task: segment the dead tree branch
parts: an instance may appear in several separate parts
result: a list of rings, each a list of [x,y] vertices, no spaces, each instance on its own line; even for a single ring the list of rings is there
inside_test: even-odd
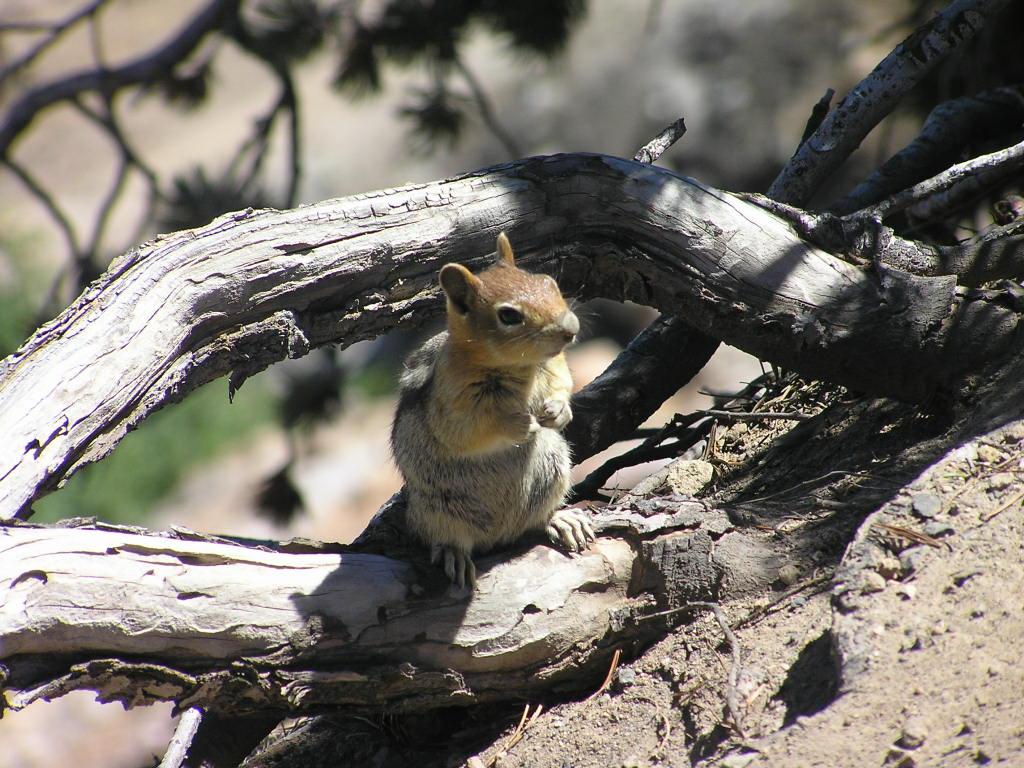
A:
[[[236,14],[240,0],[212,0],[163,46],[119,67],[89,70],[33,88],[20,96],[10,105],[0,126],[0,157],[7,155],[13,142],[40,112],[58,102],[73,99],[86,92],[108,92],[127,85],[144,84],[166,71],[168,67],[186,57],[208,33],[222,25],[225,20]]]
[[[797,152],[770,187],[768,196],[779,201],[804,206],[820,186],[849,156],[873,128],[890,113],[905,93],[954,50],[969,40],[1008,4],[1008,0],[956,0],[927,23],[918,28],[898,46],[828,114],[813,135],[798,148]]]
[[[1024,161],[1024,141],[1014,145],[970,160],[953,166],[933,177],[895,194],[868,208],[850,215],[883,218],[912,206],[932,196],[949,189],[961,181],[978,174],[998,170],[1009,172],[1019,170]]]
[[[639,302],[682,317],[700,331],[796,371],[866,391],[914,400],[959,383],[965,375],[1017,348],[1017,312],[995,300],[961,291],[954,276],[920,277],[892,269],[862,269],[801,239],[788,224],[758,205],[660,169],[610,157],[580,154],[533,158],[439,182],[330,201],[289,211],[245,211],[219,218],[206,227],[161,237],[124,255],[70,307],[0,365],[0,421],[7,431],[0,449],[0,518],[27,515],[32,499],[53,489],[79,467],[106,455],[129,429],[155,410],[228,373],[231,388],[276,361],[327,343],[346,345],[393,329],[422,327],[440,312],[434,275],[448,260],[482,265],[498,231],[505,228],[530,268],[550,270],[569,293]]]
[[[768,588],[785,558],[807,556],[821,545],[814,534],[778,538],[734,529],[725,513],[698,502],[681,502],[662,512],[660,499],[606,510],[593,520],[603,538],[583,555],[570,557],[541,544],[478,559],[479,583],[471,600],[455,592],[423,558],[393,559],[354,547],[240,543],[186,534],[157,534],[116,527],[43,528],[23,525],[0,528],[0,678],[9,706],[16,709],[81,688],[96,689],[101,699],[136,705],[167,699],[211,715],[311,711],[326,706],[345,705],[395,711],[491,701],[588,689],[605,671],[614,648],[641,646],[664,632],[664,621],[635,621],[642,614],[671,609],[690,599],[721,600]]]
[[[841,216],[868,207],[941,171],[961,159],[964,148],[988,142],[1000,136],[1019,131],[1024,123],[1024,89],[1020,85],[994,89],[978,95],[944,102],[932,110],[917,137],[828,210]]]

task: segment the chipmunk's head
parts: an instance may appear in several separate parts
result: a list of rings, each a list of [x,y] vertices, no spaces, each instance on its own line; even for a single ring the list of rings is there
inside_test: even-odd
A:
[[[465,267],[454,263],[445,265],[440,273],[440,283],[446,295],[449,332],[455,343],[478,352],[482,362],[500,365],[536,364],[557,355],[572,341],[579,330],[578,318],[567,305],[555,280],[547,275],[529,273],[518,268],[507,236],[502,232],[498,237],[495,263],[476,276]]]

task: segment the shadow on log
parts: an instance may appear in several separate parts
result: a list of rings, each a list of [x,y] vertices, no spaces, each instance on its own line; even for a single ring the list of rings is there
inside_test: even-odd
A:
[[[591,687],[606,669],[614,648],[634,650],[663,635],[669,618],[641,621],[645,615],[671,609],[690,600],[720,600],[766,589],[777,577],[780,564],[817,546],[813,536],[778,539],[769,533],[735,530],[724,511],[670,496],[593,513],[600,540],[584,554],[570,557],[546,545],[526,542],[516,550],[478,559],[480,581],[473,595],[448,586],[441,572],[419,559],[404,561],[373,553],[372,547],[236,542],[180,531],[165,535],[109,526],[50,528],[21,525],[4,528],[0,537],[0,656],[9,706],[15,709],[80,688],[97,690],[101,699],[137,705],[159,700],[237,715],[274,710],[303,713],[328,704],[401,711],[565,693]]]

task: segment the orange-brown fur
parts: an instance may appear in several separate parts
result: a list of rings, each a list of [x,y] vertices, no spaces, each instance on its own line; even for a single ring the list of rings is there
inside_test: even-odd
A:
[[[572,417],[569,402],[572,384],[563,349],[580,327],[552,278],[518,270],[507,238],[501,234],[495,264],[476,276],[457,263],[446,265],[439,276],[447,298],[448,331],[430,340],[408,359],[402,381],[402,397],[392,433],[393,453],[406,480],[409,528],[446,558],[446,569],[455,582],[473,581],[472,552],[512,540],[531,528],[547,528],[550,535],[572,549],[582,548],[593,535],[584,519],[557,509],[568,489],[570,461],[568,445],[559,433]]]

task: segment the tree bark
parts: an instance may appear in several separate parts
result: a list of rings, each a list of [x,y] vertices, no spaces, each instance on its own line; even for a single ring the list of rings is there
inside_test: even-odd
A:
[[[623,508],[605,508],[593,518],[602,538],[584,554],[570,557],[546,545],[527,542],[512,552],[478,559],[479,583],[472,596],[448,586],[441,572],[417,555],[403,561],[373,553],[372,548],[265,543],[259,546],[183,532],[157,534],[112,526],[57,528],[16,525],[0,529],[0,675],[9,705],[15,709],[80,688],[96,689],[101,699],[136,705],[165,699],[213,713],[298,712],[339,704],[394,711],[519,698],[592,686],[606,669],[613,649],[639,647],[662,635],[670,618],[641,619],[690,600],[725,599],[765,589],[776,579],[782,562],[803,558],[820,546],[820,533],[780,538],[759,529],[736,530],[724,512],[695,501],[654,499]]]
[[[230,374],[229,391],[272,363],[329,342],[345,346],[396,328],[421,328],[440,312],[434,277],[442,264],[456,260],[482,267],[499,230],[507,230],[526,267],[551,271],[569,293],[639,302],[679,316],[704,333],[812,377],[827,379],[867,392],[917,400],[957,384],[981,363],[1018,348],[1018,313],[998,296],[958,290],[955,276],[920,277],[884,266],[859,267],[800,238],[789,224],[759,205],[661,169],[606,156],[576,154],[528,159],[448,180],[330,201],[287,211],[245,211],[224,216],[203,228],[162,236],[124,255],[66,311],[38,331],[17,353],[0,363],[0,419],[6,434],[0,449],[0,520],[29,515],[32,500],[56,487],[80,467],[109,453],[123,436],[149,414],[219,376]]]

